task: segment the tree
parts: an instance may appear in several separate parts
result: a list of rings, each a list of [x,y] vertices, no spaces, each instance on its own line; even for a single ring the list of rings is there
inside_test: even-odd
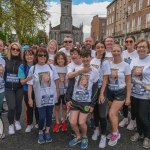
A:
[[[0,0],[0,15],[2,16],[0,20],[0,24],[3,24],[8,32],[11,31],[15,31],[18,37],[20,43],[27,42],[24,40],[31,36],[31,38],[33,38],[37,32],[37,30],[39,26],[43,26],[50,15],[47,10],[46,0]]]

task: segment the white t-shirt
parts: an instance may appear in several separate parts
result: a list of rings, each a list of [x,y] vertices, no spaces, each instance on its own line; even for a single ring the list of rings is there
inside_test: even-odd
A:
[[[35,95],[36,105],[37,107],[41,107],[50,105],[54,105],[54,104],[56,101],[57,96],[56,89],[55,80],[59,79],[59,77],[53,65],[47,65],[49,64],[42,65],[36,64],[36,65],[31,67],[29,71],[29,75],[27,75],[32,77],[32,79],[31,80],[27,82],[27,84],[32,85],[33,85],[33,87]]]
[[[53,56],[53,54],[49,54],[49,57],[48,62],[51,64],[55,63],[54,62],[55,53]]]
[[[71,62],[70,50],[66,50],[66,48],[64,47],[59,50],[60,51],[61,51],[65,53],[67,57],[68,62]]]
[[[90,64],[97,69],[98,69],[99,76],[98,83],[98,84],[99,89],[102,85],[103,77],[103,75],[110,75],[111,74],[110,67],[110,62],[108,60],[104,60],[102,63],[102,66],[101,63],[101,59],[94,58],[92,59]]]
[[[134,51],[130,53],[126,50],[122,52],[122,57],[125,62],[129,64],[131,63],[132,59],[138,57],[137,51],[135,49]]]
[[[98,80],[98,73],[97,69],[96,69],[92,66],[90,67],[91,69],[92,70],[88,73],[82,74],[76,77],[75,78],[75,82],[73,94],[72,99],[79,102],[91,102],[92,90],[92,88],[93,84],[97,82]],[[77,71],[81,69],[81,67],[79,67],[74,70]]]
[[[91,50],[91,57],[94,58],[96,57],[96,51],[95,50]]]
[[[4,73],[5,69],[5,60],[2,58],[0,58],[0,93],[1,93],[5,91],[5,82],[3,78]]]
[[[113,58],[113,56],[111,52],[107,51],[106,52],[105,58]]]
[[[125,77],[126,75],[130,75],[131,74],[131,70],[129,64],[128,64],[123,61],[122,62],[118,64],[114,64],[113,62],[110,62],[111,71],[111,75],[109,75],[108,88],[113,91],[118,91],[116,90],[122,89],[126,87]]]
[[[133,59],[130,65],[132,72],[132,96],[141,99],[139,98],[144,99],[150,99],[150,58],[149,54],[146,58],[142,59],[141,59],[138,57]]]
[[[66,92],[67,87],[68,85],[66,76],[67,72],[67,66],[64,67],[54,66],[59,76],[59,83],[60,95],[64,95]]]
[[[67,73],[74,72],[76,67],[82,67],[82,64],[79,65],[75,64],[73,61],[67,65]]]

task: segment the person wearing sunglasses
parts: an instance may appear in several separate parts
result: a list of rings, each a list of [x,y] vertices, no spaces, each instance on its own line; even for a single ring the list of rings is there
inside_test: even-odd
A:
[[[45,48],[39,47],[36,53],[36,65],[32,66],[29,71],[29,75],[28,76],[33,78],[31,80],[27,82],[28,86],[28,90],[29,106],[32,107],[33,107],[32,91],[34,90],[35,96],[35,102],[38,109],[39,115],[39,122],[38,127],[39,125],[38,143],[41,144],[47,142],[47,143],[52,142],[52,139],[50,135],[50,126],[52,121],[52,117],[53,109],[55,102],[58,99],[59,95],[59,77],[57,72],[56,71],[56,70],[52,64],[47,64],[49,57],[47,50]],[[45,125],[45,120],[46,122],[45,134],[43,131],[44,125]]]
[[[67,57],[68,61],[69,64],[71,62],[70,53],[71,48],[72,50],[73,44],[73,40],[71,36],[66,36],[64,39],[63,45],[63,49],[62,47],[59,51],[61,51],[65,53]]]
[[[143,148],[145,148],[149,149],[150,147],[150,54],[149,56],[150,49],[150,45],[148,41],[144,39],[141,39],[141,40],[137,42],[137,49],[138,57],[134,58],[132,61],[130,65],[130,67],[132,71],[132,76],[131,101],[132,104],[135,112],[136,118],[137,129],[136,133],[132,136],[130,140],[133,142],[135,142],[139,140],[144,137],[143,146]]]
[[[127,63],[130,64],[133,58],[139,57],[138,56],[137,51],[135,49],[135,37],[131,35],[130,35],[126,37],[125,40],[125,45],[126,49],[127,50],[123,51],[122,56],[123,60]],[[135,114],[132,104],[131,102],[131,119],[129,123],[128,114],[128,106],[126,105],[123,106],[123,114],[124,118],[123,119],[119,124],[120,127],[126,127],[124,126],[128,125],[127,128],[128,130],[132,130],[136,127]]]
[[[6,100],[8,107],[8,114],[9,130],[8,132],[10,135],[15,134],[15,130],[21,130],[20,119],[21,114],[22,110],[23,89],[23,88],[18,77],[18,69],[21,63],[22,63],[22,59],[21,57],[22,55],[21,46],[19,43],[15,42],[10,45],[10,49],[8,54],[8,58],[4,60],[6,61],[6,63],[4,76],[5,84],[5,94]],[[14,124],[15,126],[15,128],[14,129]]]

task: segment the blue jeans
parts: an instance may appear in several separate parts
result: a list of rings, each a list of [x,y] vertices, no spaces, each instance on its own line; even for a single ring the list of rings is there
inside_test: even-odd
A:
[[[5,95],[5,92],[1,92],[3,93],[0,93],[0,118],[1,116],[3,104],[3,100]]]
[[[44,106],[39,108],[38,107],[39,117],[39,125],[38,123],[39,127],[39,130],[42,130],[44,126],[45,122],[46,119],[46,127],[50,127],[52,121],[53,107],[55,106]]]

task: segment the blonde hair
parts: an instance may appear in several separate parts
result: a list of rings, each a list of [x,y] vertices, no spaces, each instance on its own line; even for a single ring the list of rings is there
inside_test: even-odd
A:
[[[21,60],[22,58],[22,52],[21,45],[19,43],[15,42],[14,42],[10,44],[10,48],[8,52],[8,59],[10,60],[12,56],[11,51],[12,46],[15,45],[20,49],[20,53],[19,54]]]
[[[53,41],[56,45],[56,49],[55,54],[57,53],[58,49],[58,45],[56,40],[53,39],[48,42],[47,51],[48,51],[49,46]]]

